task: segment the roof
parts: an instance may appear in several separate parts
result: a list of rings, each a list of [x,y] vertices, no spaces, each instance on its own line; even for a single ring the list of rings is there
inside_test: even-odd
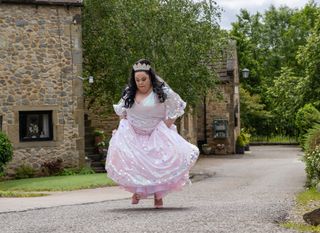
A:
[[[58,5],[75,6],[82,6],[83,4],[83,0],[0,0],[0,3],[7,3],[22,4],[26,4],[43,5]]]

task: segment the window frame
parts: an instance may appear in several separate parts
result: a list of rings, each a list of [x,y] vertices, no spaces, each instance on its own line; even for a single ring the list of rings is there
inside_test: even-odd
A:
[[[45,141],[53,141],[53,111],[51,110],[45,110],[43,111],[19,111],[19,141],[22,142],[26,142]],[[30,138],[24,138],[25,135],[24,130],[26,130],[27,125],[27,116],[30,114],[34,115],[36,114],[41,115],[48,114],[48,123],[49,137],[41,138],[42,137]]]

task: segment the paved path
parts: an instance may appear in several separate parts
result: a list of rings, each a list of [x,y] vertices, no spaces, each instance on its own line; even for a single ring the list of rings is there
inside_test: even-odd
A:
[[[285,218],[286,214],[292,207],[295,193],[302,190],[305,180],[304,165],[300,160],[302,152],[297,147],[289,146],[260,146],[252,147],[252,152],[243,156],[238,156],[202,158],[192,171],[196,173],[202,172],[215,173],[215,176],[196,182],[182,191],[171,194],[165,199],[165,209],[157,210],[152,208],[152,199],[143,200],[138,206],[130,206],[129,199],[113,200],[98,199],[98,203],[76,204],[82,201],[68,203],[73,205],[61,206],[41,209],[4,213],[0,214],[1,229],[1,233],[73,232],[193,232],[235,232],[244,233],[259,232],[263,233],[280,232],[296,232],[291,230],[283,229],[278,226],[277,221]],[[82,199],[74,193],[69,200]],[[94,201],[94,195],[90,196],[90,189],[86,193]]]

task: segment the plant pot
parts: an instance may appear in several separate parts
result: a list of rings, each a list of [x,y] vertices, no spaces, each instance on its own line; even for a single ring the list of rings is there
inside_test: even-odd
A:
[[[247,146],[246,144],[244,148],[245,150],[246,151],[250,151],[250,147],[248,143]]]
[[[101,142],[103,141],[103,137],[101,136],[95,136],[95,145],[96,145]]]
[[[211,146],[202,146],[202,150],[205,155],[207,155],[211,154],[212,148]]]
[[[245,150],[245,148],[243,147],[236,147],[236,154],[244,154]]]
[[[221,149],[215,148],[214,150],[214,154],[217,155],[226,155],[227,153],[226,148]]]

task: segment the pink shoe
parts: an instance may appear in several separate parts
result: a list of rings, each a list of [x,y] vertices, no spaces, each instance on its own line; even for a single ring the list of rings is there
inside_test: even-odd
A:
[[[134,204],[138,204],[140,200],[140,198],[141,198],[139,194],[135,193],[134,193],[132,197],[132,202],[130,203]]]
[[[154,198],[154,207],[157,209],[163,208],[163,199],[161,198],[157,198],[157,196],[155,193]]]

